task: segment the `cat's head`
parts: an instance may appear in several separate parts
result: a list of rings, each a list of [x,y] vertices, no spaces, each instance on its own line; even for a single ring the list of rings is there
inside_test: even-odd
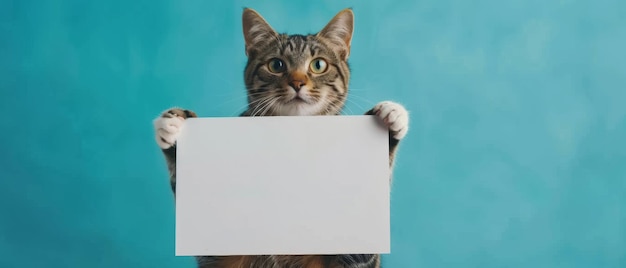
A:
[[[251,9],[245,9],[242,16],[245,45],[245,49],[248,59],[244,74],[244,79],[248,93],[249,106],[247,114],[252,116],[267,115],[334,115],[340,113],[345,103],[347,97],[350,72],[347,60],[349,55],[353,30],[354,14],[349,8],[339,12],[318,34],[298,35],[279,34],[266,22],[260,14]]]

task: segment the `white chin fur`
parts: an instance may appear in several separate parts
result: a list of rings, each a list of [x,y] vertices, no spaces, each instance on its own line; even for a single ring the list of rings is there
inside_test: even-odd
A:
[[[277,115],[282,116],[308,116],[318,114],[321,109],[321,101],[313,104],[305,103],[291,103],[287,105],[282,105],[277,111]]]

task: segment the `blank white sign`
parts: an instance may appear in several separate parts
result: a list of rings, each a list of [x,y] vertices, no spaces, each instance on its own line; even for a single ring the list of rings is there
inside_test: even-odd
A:
[[[389,179],[388,131],[374,116],[321,116],[206,118],[192,118],[187,120],[177,144],[176,256],[208,255],[213,256],[237,255],[294,254],[384,254],[390,251]]]

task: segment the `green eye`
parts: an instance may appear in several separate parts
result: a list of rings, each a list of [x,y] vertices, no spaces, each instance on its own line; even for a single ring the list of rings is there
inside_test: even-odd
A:
[[[326,71],[328,66],[326,61],[325,60],[321,58],[317,58],[310,62],[310,68],[311,72],[318,74],[322,73]]]
[[[285,71],[286,67],[285,68],[285,63],[281,60],[276,58],[269,60],[268,67],[269,71],[273,73],[280,73]]]

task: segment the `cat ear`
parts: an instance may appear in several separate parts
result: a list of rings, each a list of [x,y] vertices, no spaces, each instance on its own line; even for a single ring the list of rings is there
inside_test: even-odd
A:
[[[333,18],[317,35],[318,37],[322,37],[327,39],[333,43],[333,44],[337,45],[341,56],[343,60],[347,60],[350,52],[351,41],[353,33],[354,17],[352,10],[348,8],[341,11],[337,14]]]
[[[249,8],[245,8],[242,17],[243,32],[245,41],[245,45],[246,55],[248,55],[253,48],[265,42],[276,39],[278,35],[259,13],[254,10]]]

